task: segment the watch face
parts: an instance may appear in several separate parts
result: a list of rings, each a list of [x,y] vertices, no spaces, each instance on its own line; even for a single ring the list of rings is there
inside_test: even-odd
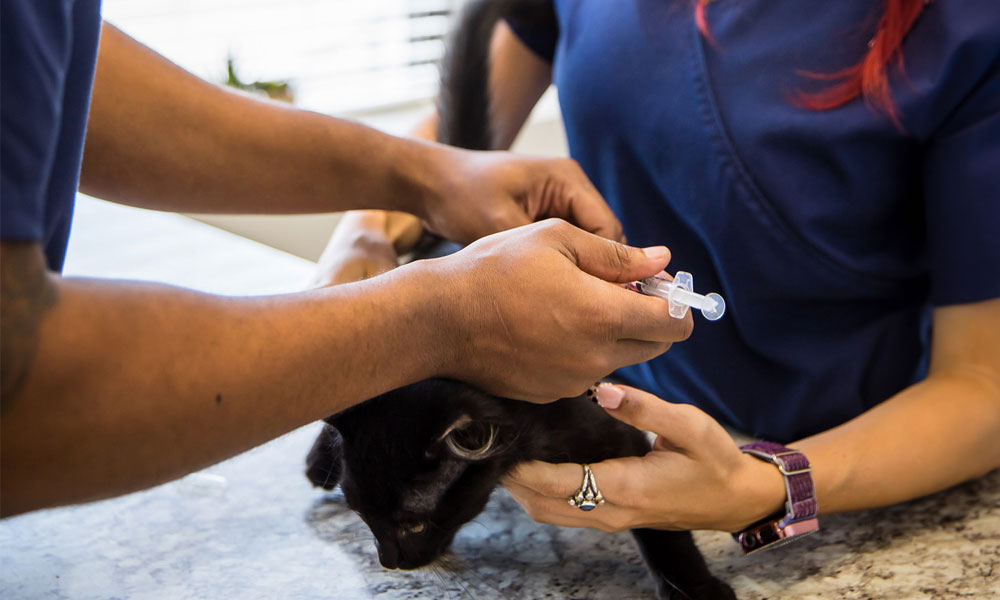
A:
[[[769,522],[748,530],[741,533],[739,541],[744,552],[749,553],[775,543],[782,539],[775,522]]]
[[[815,532],[818,528],[818,521],[814,518],[788,526],[784,530],[779,528],[777,522],[770,521],[751,528],[739,534],[738,540],[744,553],[748,554],[766,548],[776,548],[807,534]]]

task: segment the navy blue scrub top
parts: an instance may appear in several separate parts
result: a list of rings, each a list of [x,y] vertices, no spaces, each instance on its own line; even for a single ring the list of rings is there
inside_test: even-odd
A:
[[[50,270],[61,270],[68,238],[78,181],[101,25],[100,0],[1,0],[0,7],[2,78],[0,88],[0,235],[5,240],[37,241],[43,246]]]
[[[799,108],[791,100],[797,90],[819,89],[800,72],[832,73],[861,61],[883,3],[857,0],[805,4],[800,0],[718,0],[706,8],[714,45],[696,30],[692,0],[636,0],[625,2],[555,0],[559,30],[514,28],[523,41],[552,64],[571,151],[622,221],[631,245],[668,244],[674,256],[668,270],[691,271],[697,292],[719,291],[728,302],[728,314],[713,324],[696,315],[693,335],[657,359],[619,371],[627,381],[671,401],[694,403],[724,422],[764,438],[789,441],[830,428],[861,413],[925,376],[927,368],[932,307],[979,301],[1000,296],[1000,4],[995,0],[940,0],[929,5],[904,41],[905,78],[895,70],[889,80],[904,131],[859,99],[837,109],[820,112]]]

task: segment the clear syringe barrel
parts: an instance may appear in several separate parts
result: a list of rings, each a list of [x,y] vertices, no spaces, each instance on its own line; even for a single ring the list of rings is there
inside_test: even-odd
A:
[[[642,293],[659,297],[668,300],[670,315],[676,318],[683,318],[687,313],[689,307],[698,309],[706,319],[714,321],[722,317],[725,311],[725,303],[722,297],[716,293],[703,295],[693,292],[693,277],[689,272],[678,271],[672,281],[656,277],[650,277],[637,282],[637,288]]]

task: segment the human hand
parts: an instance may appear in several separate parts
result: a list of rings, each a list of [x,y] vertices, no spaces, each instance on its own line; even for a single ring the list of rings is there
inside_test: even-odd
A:
[[[535,521],[572,527],[591,527],[609,531],[642,528],[682,530],[712,529],[735,532],[776,512],[783,505],[785,493],[783,479],[775,467],[741,452],[730,436],[715,420],[693,405],[668,403],[651,394],[626,386],[603,384],[598,388],[598,400],[610,415],[637,428],[658,434],[653,448],[646,456],[614,459],[590,465],[606,502],[588,513],[571,506],[566,502],[580,487],[582,470],[579,464],[525,463],[503,481],[510,493]]]
[[[578,395],[600,378],[620,367],[645,361],[666,351],[674,341],[686,339],[693,327],[690,314],[683,319],[669,317],[667,301],[639,294],[614,284],[637,280],[660,272],[669,261],[669,251],[663,246],[639,250],[602,238],[555,219],[486,237],[451,256],[423,263],[444,275],[441,285],[447,286],[449,312],[440,319],[446,346],[454,350],[438,374],[466,381],[496,395],[541,402]]]
[[[505,152],[478,152],[453,149],[444,158],[447,162],[439,193],[425,206],[421,215],[428,229],[460,243],[468,243],[486,235],[552,217],[561,218],[585,230],[616,241],[624,241],[621,225],[604,200],[575,161],[569,159],[525,157]]]
[[[400,233],[398,229],[390,231],[390,215],[394,213],[378,210],[352,211],[344,213],[334,230],[329,241],[320,258],[310,287],[325,287],[368,278],[396,267],[398,263],[398,255],[391,236]]]

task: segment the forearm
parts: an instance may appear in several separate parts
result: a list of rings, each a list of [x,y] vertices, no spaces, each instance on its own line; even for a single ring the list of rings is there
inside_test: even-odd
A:
[[[937,373],[845,424],[790,445],[803,451],[810,458],[821,513],[830,513],[879,507],[916,498],[982,475],[1000,466],[1000,382],[987,371],[970,368]]]
[[[215,297],[165,286],[85,280],[54,280],[58,300],[39,322],[37,352],[20,389],[4,396],[2,428],[2,511],[6,515],[41,507],[96,499],[160,483],[223,459],[389,389],[433,375],[445,344],[435,343],[448,319],[442,317],[440,304],[428,298],[436,277],[415,264],[378,279],[298,295],[240,299]]]
[[[448,177],[444,167],[448,148],[390,136],[359,124],[256,99],[197,79],[106,23],[103,31],[81,177],[81,190],[97,196],[150,208],[194,212],[292,213],[337,211],[352,208],[384,208],[418,212],[424,200]]]

